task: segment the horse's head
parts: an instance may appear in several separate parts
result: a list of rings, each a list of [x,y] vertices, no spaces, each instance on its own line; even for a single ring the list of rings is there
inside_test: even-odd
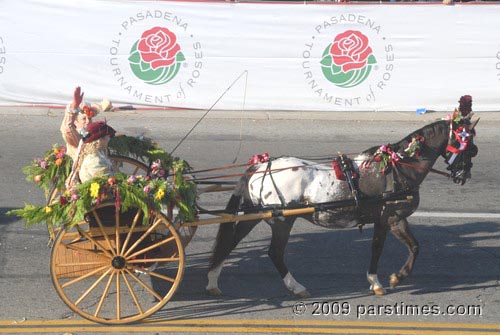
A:
[[[476,156],[478,152],[478,147],[472,142],[476,133],[474,128],[478,124],[479,119],[472,123],[469,118],[462,118],[460,119],[454,119],[450,120],[450,129],[448,143],[445,153],[444,152],[445,161],[448,165],[448,169],[451,173],[451,177],[455,183],[464,185],[467,179],[471,177],[472,158]]]

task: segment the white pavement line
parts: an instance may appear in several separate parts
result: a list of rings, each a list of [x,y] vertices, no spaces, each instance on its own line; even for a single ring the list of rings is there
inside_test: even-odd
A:
[[[481,218],[496,219],[500,219],[500,213],[484,213],[478,212],[480,213],[468,212],[444,212],[438,211],[434,212],[430,211],[417,211],[411,216],[418,217],[425,217],[448,218]]]

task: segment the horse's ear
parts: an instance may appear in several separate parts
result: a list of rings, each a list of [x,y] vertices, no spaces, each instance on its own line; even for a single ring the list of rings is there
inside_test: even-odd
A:
[[[472,131],[478,123],[480,119],[481,118],[477,118],[473,123],[471,127],[470,128]]]

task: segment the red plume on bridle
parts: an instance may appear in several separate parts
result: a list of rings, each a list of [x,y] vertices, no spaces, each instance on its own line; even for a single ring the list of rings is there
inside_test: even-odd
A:
[[[465,117],[471,113],[472,109],[472,97],[469,95],[464,95],[463,97],[462,95],[459,101],[459,109],[461,113],[462,116]]]

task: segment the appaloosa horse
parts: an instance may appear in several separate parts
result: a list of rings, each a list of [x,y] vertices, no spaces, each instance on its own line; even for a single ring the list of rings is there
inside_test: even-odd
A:
[[[361,153],[347,164],[343,162],[340,170],[338,158],[331,164],[323,164],[292,157],[282,157],[251,166],[241,179],[226,208],[228,213],[251,212],[273,208],[294,208],[302,206],[317,206],[313,214],[300,216],[314,224],[330,228],[344,228],[374,222],[371,260],[367,275],[371,290],[379,296],[385,292],[377,277],[377,268],[388,230],[408,248],[409,254],[406,262],[399,271],[390,275],[390,286],[394,287],[410,274],[419,250],[419,244],[410,231],[407,219],[417,208],[419,203],[419,186],[430,171],[438,158],[443,156],[450,172],[449,177],[455,182],[463,185],[470,176],[472,161],[478,150],[473,141],[475,124],[455,113],[453,119],[434,122],[412,133],[397,143],[371,148]],[[225,223],[220,224],[209,268],[207,291],[213,295],[222,294],[217,285],[224,261],[241,240],[253,229],[260,220]],[[272,230],[271,243],[268,254],[281,276],[286,287],[295,294],[302,297],[310,296],[306,288],[295,280],[284,262],[284,251],[296,216],[288,217],[278,217],[268,220]],[[334,205],[348,201],[348,205],[339,207]]]

